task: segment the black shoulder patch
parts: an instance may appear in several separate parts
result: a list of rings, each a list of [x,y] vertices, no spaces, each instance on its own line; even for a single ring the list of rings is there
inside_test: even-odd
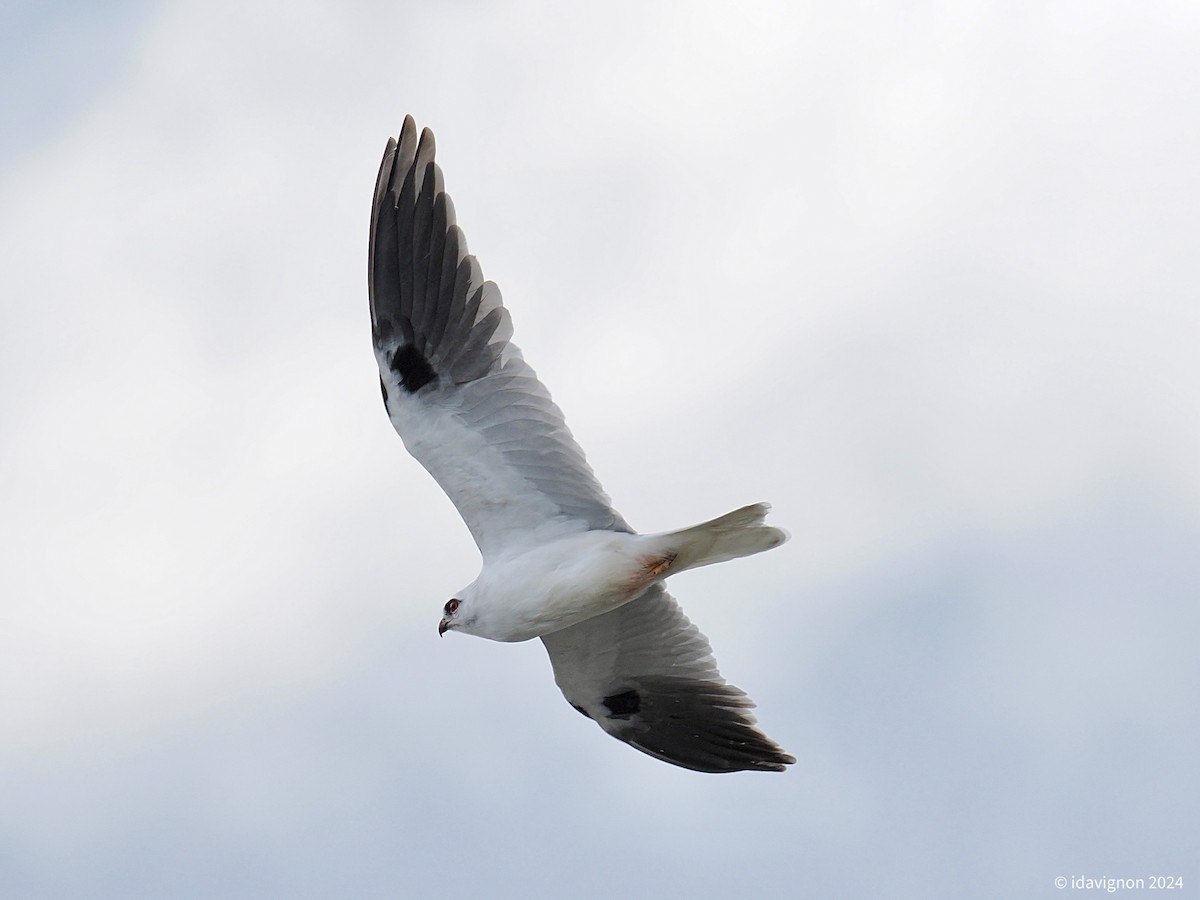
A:
[[[382,396],[383,402],[386,409],[388,402],[388,393],[387,388],[381,376],[379,380]]]
[[[422,387],[437,377],[435,372],[426,358],[409,343],[397,349],[390,362],[391,368],[399,374],[402,387],[409,393],[414,393]]]
[[[609,711],[611,717],[626,718],[635,714],[640,710],[640,696],[636,691],[631,689],[605,697],[602,702]]]
[[[571,704],[573,708],[581,714],[590,719],[592,718],[590,714],[581,706],[577,704]]]

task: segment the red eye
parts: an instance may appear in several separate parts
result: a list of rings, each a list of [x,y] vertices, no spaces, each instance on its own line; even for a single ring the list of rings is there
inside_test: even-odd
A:
[[[444,610],[447,615],[453,614],[460,606],[460,600],[456,599],[451,599],[444,605]]]

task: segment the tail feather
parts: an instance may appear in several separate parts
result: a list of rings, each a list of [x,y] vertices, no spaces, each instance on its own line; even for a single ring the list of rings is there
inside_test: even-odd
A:
[[[669,567],[670,575],[688,569],[717,563],[762,552],[777,547],[789,538],[784,530],[763,524],[770,505],[764,502],[744,507],[709,521],[678,531],[660,535],[666,552],[674,555]]]

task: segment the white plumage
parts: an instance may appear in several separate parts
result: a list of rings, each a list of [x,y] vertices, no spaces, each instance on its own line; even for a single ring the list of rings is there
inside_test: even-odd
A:
[[[760,552],[786,541],[786,533],[762,523],[769,506],[759,503],[678,532],[638,535],[615,513],[548,393],[511,340],[512,326],[495,284],[485,282],[458,226],[434,156],[434,136],[406,117],[398,142],[389,140],[378,177],[372,212],[369,265],[372,330],[385,406],[408,450],[435,478],[457,507],[480,549],[483,562],[479,577],[445,605],[439,631],[455,630],[499,641],[544,640],[559,686],[570,703],[612,735],[662,760],[701,771],[780,770],[795,760],[755,728],[749,697],[720,678],[707,641],[661,586],[675,572]]]

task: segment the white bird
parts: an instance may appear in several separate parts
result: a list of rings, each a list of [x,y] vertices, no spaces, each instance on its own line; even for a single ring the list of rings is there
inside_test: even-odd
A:
[[[547,648],[557,684],[570,704],[610,734],[661,760],[697,771],[781,770],[796,760],[755,728],[751,699],[721,678],[707,641],[661,584],[676,572],[765,551],[787,540],[786,532],[762,523],[769,507],[758,503],[690,528],[664,534],[638,535],[613,509],[547,391],[510,339],[513,329],[496,284],[484,281],[475,257],[469,255],[436,163],[433,133],[424,128],[418,143],[415,122],[408,116],[397,141],[389,138],[377,179],[371,219],[368,271],[372,332],[385,408],[410,453],[428,470],[456,506],[482,553],[480,576],[444,605],[438,633],[454,630],[502,642],[540,637]]]

